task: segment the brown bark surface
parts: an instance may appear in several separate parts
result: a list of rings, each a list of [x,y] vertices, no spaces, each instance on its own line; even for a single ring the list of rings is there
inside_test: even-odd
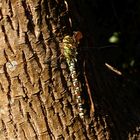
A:
[[[64,140],[106,140],[111,139],[115,140],[136,139],[140,139],[140,122],[139,118],[140,114],[138,100],[134,97],[139,97],[139,96],[134,85],[127,81],[122,81],[122,83],[118,84],[119,78],[104,66],[104,62],[102,62],[99,55],[91,52],[79,54],[85,56],[81,61],[85,60],[84,69],[80,71],[81,79],[83,90],[82,94],[85,99],[85,120],[81,120],[78,114],[74,97],[71,92],[71,82],[69,72],[61,51],[62,44],[62,40],[65,34],[71,35],[72,31],[71,25],[68,4],[76,15],[71,20],[79,17],[78,21],[81,21],[80,17],[77,12],[78,7],[75,6],[74,2],[70,1],[67,3],[62,0],[9,0],[1,0],[0,3],[0,140]],[[127,94],[128,91],[134,94]],[[93,103],[95,108],[91,108]]]

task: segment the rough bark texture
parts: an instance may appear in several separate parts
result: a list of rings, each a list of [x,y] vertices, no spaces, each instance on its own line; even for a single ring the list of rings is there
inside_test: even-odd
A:
[[[104,140],[111,139],[115,140],[136,139],[140,139],[140,122],[139,118],[140,114],[138,101],[133,97],[139,97],[136,90],[135,86],[125,80],[125,85],[123,80],[119,86],[118,82],[119,78],[111,73],[103,64],[99,58],[98,54],[85,52],[83,53],[84,57],[81,61],[85,59],[84,72],[80,72],[85,100],[85,107],[86,113],[85,120],[81,120],[78,114],[75,101],[71,92],[71,83],[68,69],[66,63],[61,54],[61,42],[65,34],[71,34],[73,30],[78,29],[85,30],[82,22],[83,20],[78,14],[78,4],[71,1],[67,3],[62,0],[9,0],[1,0],[0,3],[0,139],[3,140],[53,140],[89,140]],[[92,103],[88,96],[89,90],[90,90],[93,97],[94,107],[94,111],[91,107]],[[121,85],[128,86],[131,85],[132,95],[127,94],[128,90]],[[69,17],[70,15],[75,24],[72,30]],[[82,44],[87,45],[87,39],[84,40]],[[76,13],[73,15],[69,14],[71,13]],[[77,26],[80,22],[82,23]]]

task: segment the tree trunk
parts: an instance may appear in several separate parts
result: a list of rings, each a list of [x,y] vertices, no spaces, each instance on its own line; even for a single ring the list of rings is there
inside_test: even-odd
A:
[[[70,140],[102,140],[111,139],[115,140],[136,139],[140,139],[140,121],[139,117],[140,113],[140,107],[138,97],[139,97],[137,89],[139,89],[128,80],[115,74],[105,67],[104,62],[99,53],[91,50],[89,51],[79,52],[78,58],[79,73],[78,77],[82,87],[81,95],[84,100],[84,119],[81,119],[77,107],[77,103],[72,91],[73,89],[71,77],[67,63],[63,54],[63,38],[67,35],[72,36],[74,31],[78,30],[83,33],[83,38],[79,45],[79,50],[81,50],[83,46],[92,46],[94,42],[92,36],[94,31],[98,30],[92,27],[91,22],[87,19],[92,15],[89,11],[89,17],[86,18],[85,7],[92,9],[95,3],[80,1],[47,0],[49,1],[41,0],[14,0],[1,0],[0,5],[0,140],[14,140],[18,139],[27,140],[59,140],[63,139]],[[88,29],[90,24],[91,31]]]

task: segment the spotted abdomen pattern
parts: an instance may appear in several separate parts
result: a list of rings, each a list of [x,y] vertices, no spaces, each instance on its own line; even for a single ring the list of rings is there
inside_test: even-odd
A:
[[[73,87],[73,92],[71,93],[74,93],[76,98],[77,105],[78,107],[79,115],[83,120],[84,116],[84,112],[82,100],[81,95],[80,81],[79,83],[77,76],[76,67],[77,57],[76,59],[77,53],[77,45],[78,45],[74,38],[70,36],[69,37],[68,35],[63,38],[63,43],[64,55],[66,59],[66,61],[68,65],[72,81]]]

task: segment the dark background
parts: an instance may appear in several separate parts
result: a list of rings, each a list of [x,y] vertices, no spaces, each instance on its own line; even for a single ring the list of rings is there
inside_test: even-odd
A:
[[[140,55],[140,1],[138,0],[125,0],[121,1],[113,0],[105,0],[107,1],[99,0],[76,0],[78,1],[74,1],[72,6],[71,12],[71,16],[75,22],[74,29],[72,30],[82,30],[84,34],[84,37],[87,38],[88,42],[90,42],[87,50],[90,51],[94,49],[99,48],[98,50],[100,50],[101,57],[103,57],[104,61],[110,63],[130,78],[139,84],[140,80],[139,70],[140,62],[139,63]],[[112,36],[114,32],[118,32],[119,34],[118,39],[119,37],[119,42],[115,43],[111,43],[107,40]],[[74,14],[76,9],[78,14],[76,15]],[[79,9],[75,8],[73,7],[79,7]],[[133,60],[133,66],[132,64],[131,66],[132,62]]]

